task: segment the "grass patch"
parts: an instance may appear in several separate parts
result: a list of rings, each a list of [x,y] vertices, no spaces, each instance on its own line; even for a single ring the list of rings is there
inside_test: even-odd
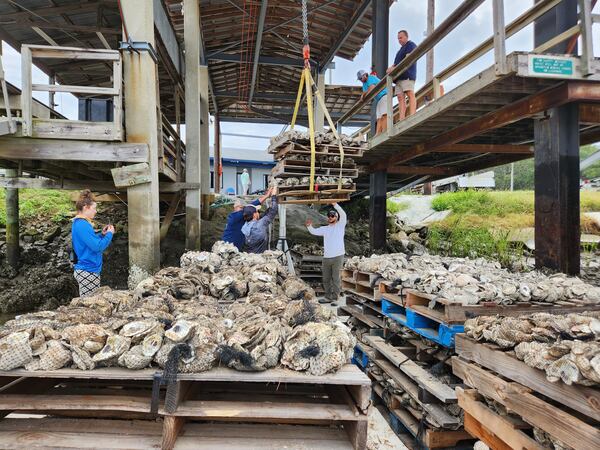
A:
[[[59,222],[65,218],[72,216],[74,209],[74,204],[70,199],[71,192],[58,190],[19,189],[19,214],[20,220],[26,223],[33,219],[41,219],[50,220],[54,222]],[[0,226],[6,226],[6,206],[5,201],[6,193],[5,189],[0,189]]]
[[[428,232],[427,247],[434,253],[450,256],[475,258],[480,257],[497,260],[504,266],[510,266],[524,257],[524,247],[522,243],[515,243],[508,240],[508,230],[492,229],[485,226],[475,226],[470,223],[465,223],[460,216],[440,224],[435,224],[430,227]]]
[[[387,198],[386,203],[386,207],[388,212],[392,214],[396,214],[404,210],[408,209],[409,205],[407,203],[401,202],[397,202]]]
[[[508,214],[525,214],[534,212],[533,193],[529,191],[499,192],[494,192],[469,190],[452,193],[443,193],[434,198],[432,202],[432,208],[437,211],[450,210],[456,214],[474,214],[488,216],[504,216]]]

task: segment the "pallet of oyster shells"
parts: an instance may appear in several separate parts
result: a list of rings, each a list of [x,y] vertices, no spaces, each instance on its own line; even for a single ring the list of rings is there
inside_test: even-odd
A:
[[[432,376],[426,367],[417,364],[408,358],[407,354],[413,350],[406,346],[399,348],[386,343],[380,338],[369,336],[364,338],[370,343],[366,372],[373,381],[373,391],[383,402],[388,410],[392,427],[399,436],[407,432],[419,440],[418,444],[427,448],[459,448],[461,441],[473,439],[463,430],[460,414],[453,388]],[[424,430],[419,433],[420,427]]]
[[[295,177],[302,178],[310,175],[310,161],[301,161],[284,158],[277,163],[273,168],[271,173],[273,177],[279,178],[288,177]],[[344,164],[342,168],[334,163],[328,164],[317,162],[315,166],[315,176],[339,177],[341,172],[341,176],[354,179],[354,178],[358,177],[358,170],[354,164]]]
[[[356,190],[348,189],[327,189],[311,192],[307,186],[307,189],[302,189],[298,186],[294,186],[295,189],[284,192],[278,194],[278,200],[279,204],[327,204],[344,202],[350,200],[350,195]]]
[[[299,154],[311,154],[310,141],[310,137],[308,133],[295,131],[288,131],[277,136],[273,137],[267,150],[270,154],[275,154],[278,159],[290,153]],[[317,132],[315,136],[315,149],[317,155],[339,155],[339,144],[332,133]],[[352,157],[360,157],[368,144],[360,138],[351,138],[343,134],[341,136],[344,155]]]
[[[382,297],[393,303],[414,310],[419,314],[441,323],[452,324],[459,324],[472,317],[497,315],[508,316],[517,316],[530,313],[543,312],[557,314],[575,313],[587,311],[600,311],[600,304],[583,304],[574,299],[569,301],[562,301],[558,303],[549,303],[529,301],[506,305],[498,304],[494,302],[482,302],[476,305],[464,305],[433,294],[429,294],[418,290],[402,288],[401,303],[398,303],[398,297],[382,292]]]
[[[215,368],[207,372],[178,375],[176,380],[170,383],[161,383],[161,372],[149,368],[136,371],[112,367],[85,371],[73,369],[63,369],[48,371],[29,371],[21,369],[0,372],[0,410],[5,415],[15,412],[34,414],[40,413],[94,419],[106,418],[148,420],[139,427],[154,423],[157,416],[164,417],[162,429],[155,438],[157,442],[142,448],[158,447],[173,448],[187,418],[220,422],[263,422],[273,424],[300,424],[305,423],[337,426],[347,432],[347,439],[356,450],[366,448],[367,420],[371,393],[370,380],[354,365],[346,364],[336,373],[319,376],[308,375],[287,369],[276,368],[261,372],[241,372],[226,368]],[[15,442],[18,427],[0,422],[0,440],[5,448],[11,448],[8,442]],[[58,446],[69,447],[69,434]],[[54,441],[58,440],[56,430],[48,429]],[[32,447],[36,438],[29,435],[27,442]],[[45,434],[40,433],[39,440],[44,443]],[[220,436],[228,436],[222,443],[230,441],[227,433]],[[28,422],[35,423],[35,419],[27,418]],[[85,422],[81,422],[82,429],[86,428]],[[213,441],[215,447],[220,443]],[[324,444],[322,448],[331,448]]]
[[[481,343],[459,334],[456,339],[456,351],[458,356],[454,357],[452,362],[454,374],[463,379],[466,385],[476,390],[479,395],[498,403],[538,430],[533,437],[540,441],[542,436],[549,441],[561,442],[563,446],[581,450],[595,448],[600,448],[600,390],[597,384],[590,386],[575,384],[566,375],[571,369],[567,361],[559,373],[571,384],[567,384],[560,379],[549,381],[547,373],[529,365],[517,358],[514,352],[490,343]],[[536,349],[530,356],[537,355],[543,359],[542,349]],[[517,348],[518,353],[525,350]],[[495,433],[499,430],[488,429]],[[502,423],[497,426],[506,426]],[[590,380],[583,382],[589,384]]]

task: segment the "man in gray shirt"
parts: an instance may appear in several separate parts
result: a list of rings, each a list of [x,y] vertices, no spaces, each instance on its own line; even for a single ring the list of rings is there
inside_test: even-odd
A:
[[[241,230],[245,238],[246,247],[245,251],[249,253],[262,253],[268,249],[268,230],[269,226],[273,221],[277,214],[278,210],[277,197],[277,187],[274,187],[271,192],[271,206],[261,218],[258,209],[260,206],[251,205],[245,206],[243,210],[243,217],[245,222]]]

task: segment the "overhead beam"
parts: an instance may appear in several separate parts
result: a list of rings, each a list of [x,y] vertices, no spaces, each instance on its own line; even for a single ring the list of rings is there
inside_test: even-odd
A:
[[[304,63],[303,59],[298,58],[278,57],[260,55],[258,59],[259,64],[275,66],[303,67]],[[240,54],[236,54],[216,53],[218,54],[213,54],[208,57],[208,61],[241,63],[242,59]]]
[[[0,159],[45,160],[57,160],[127,162],[134,163],[147,161],[149,153],[148,145],[144,143],[131,143],[69,140],[49,139],[38,139],[7,137],[0,137]]]
[[[258,21],[257,33],[256,38],[252,72],[250,88],[248,97],[248,101],[249,107],[251,107],[256,86],[256,80],[258,72],[259,59],[261,50],[264,27],[267,9],[268,9],[268,0],[262,0]]]
[[[438,166],[408,166],[394,166],[387,169],[388,174],[397,174],[420,175],[448,175],[452,173],[452,169],[448,167]]]
[[[487,153],[510,154],[529,154],[533,155],[533,146],[529,145],[494,144],[454,144],[440,147],[435,150],[436,153]]]
[[[357,24],[361,21],[372,2],[372,0],[363,0],[363,1],[357,10],[356,10],[346,28],[330,48],[330,50],[321,62],[319,66],[319,70],[322,74],[327,70],[328,66],[333,60],[338,51],[339,51],[355,28]]]
[[[580,103],[579,108],[579,119],[580,123],[589,124],[600,124],[600,104],[588,103]]]
[[[158,0],[153,0],[154,25],[163,44],[166,49],[170,59],[179,74],[181,74],[182,70],[181,52],[175,31],[174,31],[169,18],[163,6],[164,1]]]
[[[278,93],[254,93],[254,99],[259,100],[270,100],[293,101],[297,98],[295,95],[286,94]],[[216,91],[214,95],[218,98],[239,98],[239,93],[232,91]]]
[[[102,5],[110,6],[114,7],[116,2],[109,0],[83,3],[71,3],[67,5],[37,8],[32,12],[26,10],[12,13],[2,13],[2,21],[17,20],[22,20],[28,18],[35,18],[53,16],[58,16],[62,14],[78,14],[86,12],[97,11],[98,7]]]
[[[24,188],[35,189],[47,189],[74,190],[89,189],[95,192],[122,192],[127,189],[117,189],[112,181],[101,181],[86,179],[65,179],[57,180],[46,178],[36,178],[20,177],[12,178],[0,177],[0,188],[9,188],[20,189]],[[200,186],[196,184],[177,182],[179,183],[163,182],[159,182],[159,191],[163,193],[173,193],[181,190],[196,189]]]

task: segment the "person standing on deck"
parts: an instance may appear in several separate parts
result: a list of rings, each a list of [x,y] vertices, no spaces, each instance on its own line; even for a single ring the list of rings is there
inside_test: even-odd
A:
[[[341,291],[341,270],[343,266],[345,254],[345,247],[344,243],[345,229],[347,222],[347,216],[343,209],[336,203],[332,203],[333,208],[327,214],[328,225],[317,228],[312,227],[313,222],[309,218],[306,222],[307,229],[312,235],[319,236],[323,236],[324,246],[324,255],[322,265],[322,274],[325,293],[325,298],[318,301],[321,303],[329,303],[338,301]]]
[[[74,276],[79,286],[79,296],[84,297],[90,295],[100,286],[100,275],[102,268],[102,252],[110,245],[115,229],[113,225],[106,225],[101,231],[95,232],[92,221],[97,212],[95,199],[90,190],[83,190],[76,203],[77,214],[73,220],[72,227],[72,244],[75,257]]]
[[[248,196],[249,189],[250,183],[251,185],[250,176],[248,170],[244,168],[242,173],[240,176],[240,180],[242,187],[242,195],[246,196],[247,194]]]
[[[276,217],[278,211],[277,194],[277,185],[270,190],[271,196],[271,205],[261,219],[258,206],[252,205],[245,206],[243,209],[243,216],[245,223],[242,227],[242,232],[245,238],[245,251],[249,253],[262,253],[266,251],[268,247],[269,239],[268,231],[270,225]]]
[[[242,232],[242,228],[244,224],[243,210],[245,206],[244,202],[238,198],[234,203],[234,211],[228,215],[225,229],[222,236],[222,241],[232,243],[241,251],[243,251],[245,240],[244,234]],[[250,205],[258,207],[263,204],[266,199],[271,196],[271,188],[261,197],[253,201]]]
[[[416,99],[414,91],[417,72],[416,62],[407,69],[404,72],[396,82],[395,91],[399,104],[399,119],[402,120],[408,115],[409,116],[416,112]],[[409,54],[416,49],[417,45],[413,41],[409,40],[408,33],[405,29],[398,32],[398,41],[401,47],[395,56],[394,64],[387,69],[388,74]],[[408,114],[406,114],[406,98],[408,98]]]
[[[376,95],[373,101],[376,106],[376,135],[387,130],[387,90],[384,89]],[[365,95],[375,87],[381,80],[375,75],[369,75],[365,70],[359,70],[357,74],[357,79],[362,82],[363,86],[362,87],[363,92],[361,96],[361,101]]]

